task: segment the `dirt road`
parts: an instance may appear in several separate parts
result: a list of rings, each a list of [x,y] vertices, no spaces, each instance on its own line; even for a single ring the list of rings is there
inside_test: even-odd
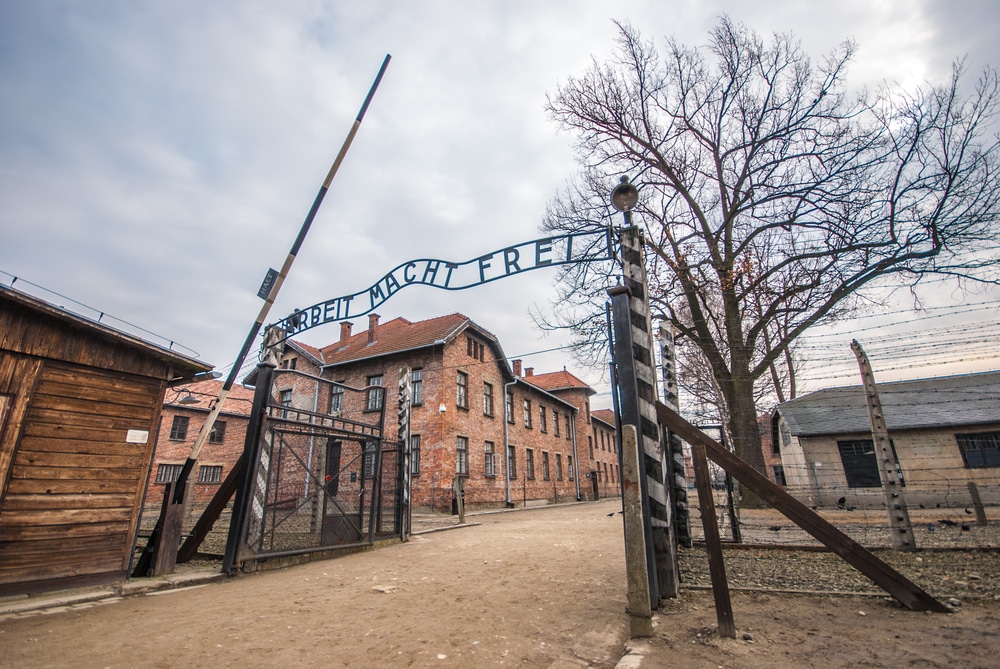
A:
[[[414,537],[411,542],[335,559],[237,578],[229,582],[153,596],[127,598],[114,605],[0,622],[0,665],[12,667],[390,667],[420,666],[461,667],[483,666],[548,667],[613,666],[621,654],[626,634],[622,521],[614,501],[480,516],[469,519],[481,525]]]
[[[613,501],[469,517],[480,525],[414,537],[410,543],[184,590],[163,591],[155,596],[129,597],[108,605],[0,621],[0,667],[551,667],[615,667],[626,643],[625,584],[621,518]],[[880,598],[733,593],[738,640],[718,639],[710,592],[686,590],[655,615],[656,633],[641,664],[644,669],[666,666],[788,669],[806,666],[843,667],[994,667],[1000,654],[1000,605],[992,599],[966,603],[953,614],[912,613]]]

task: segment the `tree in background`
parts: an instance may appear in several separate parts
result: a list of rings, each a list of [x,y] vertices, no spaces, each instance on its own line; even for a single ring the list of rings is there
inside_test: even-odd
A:
[[[791,351],[796,338],[814,324],[850,316],[864,298],[865,288],[914,285],[933,273],[997,283],[998,253],[998,143],[990,131],[997,111],[998,77],[987,69],[969,92],[962,93],[963,67],[956,63],[949,83],[906,91],[890,84],[852,96],[846,88],[845,73],[856,49],[851,41],[814,63],[790,34],[776,34],[769,40],[724,16],[710,33],[709,45],[694,48],[669,39],[662,54],[628,25],[621,25],[616,57],[562,84],[547,102],[553,120],[577,136],[580,173],[551,204],[543,227],[550,232],[590,230],[612,224],[607,196],[621,174],[629,175],[642,194],[633,220],[644,229],[652,311],[673,324],[681,346],[693,347],[710,373],[722,401],[729,434],[738,455],[763,472],[755,399],[764,383],[783,395],[794,380]],[[606,350],[603,305],[616,272],[611,266],[564,268],[556,313],[546,325],[572,328],[581,345],[591,344],[584,357]]]

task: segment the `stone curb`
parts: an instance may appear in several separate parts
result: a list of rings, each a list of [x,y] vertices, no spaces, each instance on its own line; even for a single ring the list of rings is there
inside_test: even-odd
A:
[[[165,576],[132,580],[118,583],[108,586],[30,596],[0,602],[0,618],[32,612],[68,610],[76,605],[98,602],[108,600],[117,601],[124,597],[134,596],[225,580],[229,578],[215,569],[204,569],[173,574]]]

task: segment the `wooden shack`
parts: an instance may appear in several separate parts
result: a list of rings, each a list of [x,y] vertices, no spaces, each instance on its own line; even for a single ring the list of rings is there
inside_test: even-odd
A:
[[[13,289],[0,286],[0,595],[26,593],[120,580],[126,576],[153,454],[165,389],[169,384],[191,379],[195,374],[208,371],[210,366],[67,311]]]

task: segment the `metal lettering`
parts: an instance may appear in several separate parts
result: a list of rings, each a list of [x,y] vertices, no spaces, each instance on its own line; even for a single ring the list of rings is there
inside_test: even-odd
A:
[[[553,262],[550,258],[542,259],[542,253],[550,253],[552,250],[552,245],[551,238],[547,240],[540,240],[535,243],[535,267],[549,265]]]
[[[422,281],[422,283],[433,285],[436,275],[442,261],[428,261],[427,264]],[[428,274],[430,277],[428,280]]]
[[[491,267],[489,261],[495,254],[490,254],[479,258],[479,262],[480,282],[486,282],[485,270]]]
[[[522,271],[518,263],[520,254],[516,247],[511,247],[504,250],[505,275],[511,274],[511,268],[513,267],[515,273]]]
[[[290,335],[333,321],[342,321],[369,313],[401,289],[411,284],[422,284],[450,290],[462,290],[534,269],[563,264],[614,260],[614,247],[606,241],[607,231],[602,230],[592,232],[569,234],[517,244],[458,263],[435,259],[412,260],[397,266],[366,290],[326,300],[290,316],[278,324]],[[582,251],[574,257],[573,243],[575,237],[583,237]],[[352,309],[353,298],[368,294],[363,306]],[[493,263],[503,253],[503,271]],[[564,253],[560,244],[566,244]],[[446,270],[442,276],[442,265]]]
[[[411,277],[409,273],[411,269],[417,268],[415,262],[410,262],[404,265],[404,270],[403,274],[405,282],[408,284],[413,283],[416,279],[415,275]]]

